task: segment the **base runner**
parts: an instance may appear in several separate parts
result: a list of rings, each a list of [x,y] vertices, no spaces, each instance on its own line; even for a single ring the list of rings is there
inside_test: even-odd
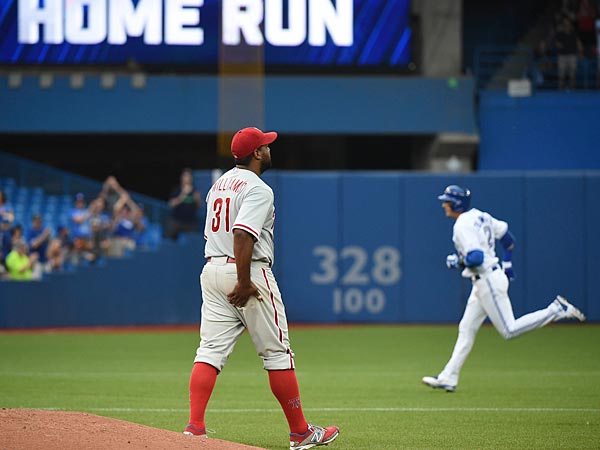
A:
[[[575,319],[583,322],[586,318],[581,311],[559,295],[544,309],[530,313],[515,320],[508,292],[509,282],[515,278],[512,262],[512,251],[515,245],[515,240],[506,222],[497,219],[485,212],[470,207],[470,190],[456,185],[449,185],[438,198],[447,216],[455,220],[452,237],[457,253],[447,256],[446,263],[448,268],[456,268],[462,270],[462,276],[472,280],[472,288],[463,317],[460,322],[458,337],[451,358],[438,376],[427,376],[422,378],[423,384],[451,392],[455,391],[461,370],[474,344],[477,333],[487,316],[495,328],[507,340],[544,326],[551,322],[564,319]],[[497,239],[504,249],[502,267],[494,251]]]

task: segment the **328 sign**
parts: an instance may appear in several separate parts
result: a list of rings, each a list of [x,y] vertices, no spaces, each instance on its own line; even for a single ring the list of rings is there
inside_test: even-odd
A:
[[[331,246],[318,246],[313,249],[313,256],[317,259],[318,269],[310,275],[311,282],[318,285],[342,285],[333,289],[333,309],[336,314],[344,313],[357,314],[365,312],[369,314],[380,314],[385,308],[387,299],[383,288],[397,284],[402,277],[401,260],[400,252],[393,246],[381,246],[375,249],[371,254],[364,248],[360,246],[346,246],[339,250]]]

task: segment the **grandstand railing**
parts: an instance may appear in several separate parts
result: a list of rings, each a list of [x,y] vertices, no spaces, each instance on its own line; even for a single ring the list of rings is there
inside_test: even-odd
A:
[[[557,56],[545,57],[537,57],[532,49],[527,47],[482,46],[475,49],[474,68],[474,73],[476,80],[476,87],[478,91],[486,89],[506,90],[509,80],[526,78],[531,81],[533,89],[546,90],[555,90],[560,88],[558,74]],[[575,88],[580,90],[593,89],[600,89],[599,63],[598,58],[588,58],[580,57],[578,61]]]
[[[74,195],[80,192],[90,199],[96,197],[102,188],[102,182],[54,168],[0,151],[0,176],[4,181],[11,180],[15,186],[32,188],[32,190],[41,189],[46,196],[59,196],[73,200]],[[143,204],[146,216],[150,222],[164,226],[169,212],[168,202],[158,200],[148,196],[128,190],[134,201]],[[14,201],[9,194],[9,200]]]

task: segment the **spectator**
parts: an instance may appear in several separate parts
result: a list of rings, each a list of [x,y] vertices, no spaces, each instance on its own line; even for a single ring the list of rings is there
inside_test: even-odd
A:
[[[176,240],[182,232],[200,232],[200,222],[198,217],[198,213],[202,204],[201,193],[197,190],[193,184],[193,175],[191,169],[187,168],[182,171],[180,178],[180,185],[173,190],[168,203],[171,209],[171,214],[168,220],[166,234],[169,239]]]
[[[75,249],[78,250],[88,250],[92,247],[89,242],[91,235],[91,230],[89,222],[90,213],[87,207],[84,194],[78,193],[75,197],[74,206],[71,210],[69,215],[70,221],[70,227],[73,234]]]
[[[12,251],[14,242],[21,240],[23,240],[23,233],[22,226],[18,223],[13,225],[3,237],[3,248],[2,252],[4,256],[3,263],[8,270],[6,263],[6,259],[11,252]]]
[[[11,279],[17,281],[28,281],[41,279],[41,271],[38,262],[38,254],[36,253],[28,254],[28,245],[22,240],[18,239],[13,242],[13,248],[6,258],[6,265],[10,278]]]
[[[103,184],[102,189],[98,196],[104,198],[107,210],[113,212],[115,205],[124,193],[126,193],[125,189],[122,187],[115,177],[111,175],[107,178]]]
[[[554,29],[551,28],[546,39],[541,39],[536,47],[534,52],[536,63],[534,68],[533,79],[538,87],[547,87],[547,83],[556,75],[556,65],[555,61],[556,57],[556,52],[554,46]]]
[[[47,272],[60,272],[64,270],[65,264],[65,255],[62,248],[60,239],[55,238],[51,240],[48,246],[47,256],[48,258],[46,269]]]
[[[9,276],[9,275],[5,266],[4,263],[0,263],[0,281],[10,279]],[[1,248],[0,251],[0,259],[3,259],[3,254]]]
[[[32,219],[31,227],[27,232],[27,238],[26,242],[28,243],[31,253],[36,252],[39,256],[39,261],[45,271],[46,270],[48,261],[47,252],[52,235],[52,230],[48,227],[44,227],[42,223],[42,217],[38,214],[33,214]]]
[[[136,247],[136,239],[135,241],[136,225],[134,219],[137,213],[138,208],[137,204],[133,201],[127,192],[123,192],[121,196],[114,206],[114,217],[111,248],[111,254],[115,256],[122,256],[127,251],[133,251]]]
[[[12,247],[11,231],[9,230],[1,233],[0,236],[1,240],[0,245],[0,264],[5,264],[5,259],[9,252],[11,251]]]
[[[74,249],[74,243],[71,237],[69,227],[62,225],[57,228],[57,236],[50,242],[48,250],[48,255],[50,270],[53,271],[60,271],[72,268],[77,264],[77,256]]]
[[[556,39],[556,44],[558,55],[558,67],[559,89],[566,89],[564,88],[574,89],[576,85],[576,76],[578,59],[578,55],[581,55],[583,51],[582,45],[574,29],[571,21],[565,16],[561,23],[561,27],[557,30]]]
[[[14,224],[14,225],[10,231],[10,236],[11,248],[12,250],[12,245],[17,241],[23,240],[23,229],[21,224],[17,223],[18,224]]]
[[[14,220],[14,211],[12,206],[8,200],[3,190],[0,190],[0,230],[4,231],[10,229],[12,224]]]
[[[89,252],[85,257],[90,261],[95,261],[102,256],[106,255],[110,249],[111,241],[112,218],[105,208],[106,203],[103,197],[97,197],[90,203],[89,210],[90,243]]]
[[[12,206],[8,200],[4,191],[0,189],[0,263],[4,262],[6,255],[10,252],[11,246],[11,230],[14,220],[14,211]]]
[[[599,17],[596,21],[595,25],[596,29],[596,63],[597,73],[596,88],[600,90],[600,19]]]
[[[13,243],[18,240],[22,240],[22,228],[20,224],[14,224],[11,228],[3,233],[2,238],[2,249],[1,253],[3,258],[1,262],[5,267],[8,271],[8,267],[6,265],[6,258],[11,252],[13,248]]]
[[[562,0],[560,9],[557,13],[558,19],[556,25],[560,25],[561,20],[562,22],[562,17],[567,17],[572,23],[576,22],[578,9],[579,9],[578,0]]]
[[[595,5],[589,0],[580,0],[579,7],[577,11],[577,34],[582,44],[583,54],[586,58],[593,56],[593,53],[596,46],[596,33],[595,31],[596,11]]]
[[[87,208],[84,194],[78,193],[75,197],[75,204],[70,213],[70,227],[72,232],[74,247],[74,260],[77,265],[82,261],[93,262],[97,259],[100,252],[100,241],[104,242],[102,232],[103,218],[98,217],[104,206],[103,201],[102,204],[91,202]]]
[[[148,249],[150,246],[148,234],[148,226],[149,224],[148,219],[145,214],[145,206],[141,203],[137,203],[138,208],[133,211],[133,220],[135,227],[135,233],[136,247],[143,249]]]

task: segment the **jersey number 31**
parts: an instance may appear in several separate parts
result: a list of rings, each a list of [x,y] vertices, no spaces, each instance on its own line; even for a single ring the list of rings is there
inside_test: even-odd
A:
[[[226,199],[218,198],[214,201],[213,206],[214,215],[212,219],[212,232],[218,232],[221,226],[221,218],[223,210],[223,204],[225,199],[225,218],[224,216],[225,231],[228,232],[230,231],[230,204],[231,198],[227,197]]]

